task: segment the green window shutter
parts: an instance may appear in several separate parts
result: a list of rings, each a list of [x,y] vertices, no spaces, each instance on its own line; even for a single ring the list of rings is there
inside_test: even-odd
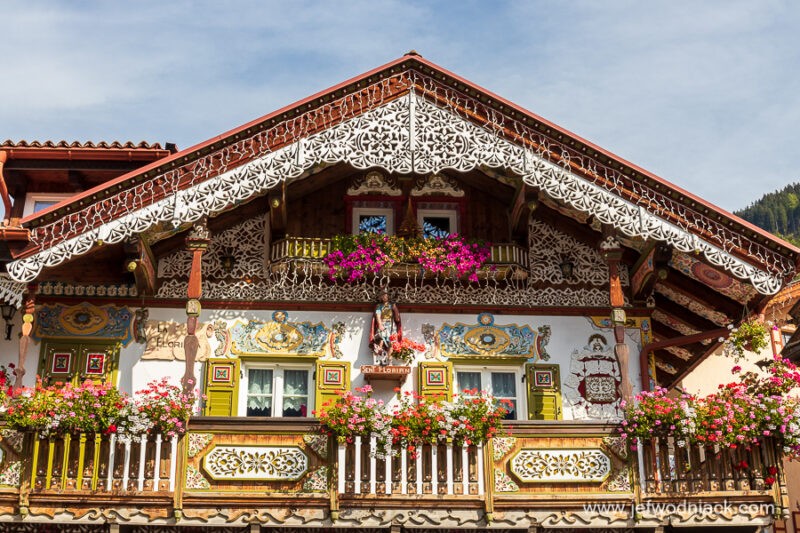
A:
[[[204,416],[238,416],[238,389],[240,374],[240,359],[214,358],[207,361],[206,368],[205,393],[206,397]]]
[[[526,364],[526,381],[528,389],[528,420],[557,420],[562,418],[562,407],[559,365]]]
[[[452,364],[449,362],[437,362],[421,362],[417,368],[418,374],[418,385],[419,394],[428,402],[432,402],[444,400],[451,401],[453,397],[453,377]]]
[[[324,409],[325,402],[333,401],[342,393],[350,389],[350,373],[351,363],[342,361],[317,361],[316,370],[316,384],[315,411],[319,412]]]

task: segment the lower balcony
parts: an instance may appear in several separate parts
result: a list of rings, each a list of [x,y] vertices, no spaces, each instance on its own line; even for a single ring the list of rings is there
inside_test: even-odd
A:
[[[780,461],[769,439],[747,451],[683,446],[668,440],[643,443],[636,452],[628,449],[611,424],[558,422],[518,422],[508,429],[508,435],[478,446],[437,445],[409,451],[398,447],[379,450],[374,440],[360,437],[342,445],[321,434],[315,420],[194,418],[188,434],[178,440],[155,436],[125,442],[114,436],[77,436],[48,440],[3,430],[0,476],[0,521],[22,523],[66,523],[181,526],[223,526],[259,527],[482,528],[572,527],[646,530],[666,526],[766,526],[783,513],[788,503]]]

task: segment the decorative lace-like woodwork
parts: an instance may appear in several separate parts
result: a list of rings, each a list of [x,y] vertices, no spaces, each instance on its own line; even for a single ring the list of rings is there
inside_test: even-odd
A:
[[[54,266],[89,251],[98,242],[117,244],[162,222],[170,222],[175,226],[217,213],[254,195],[264,193],[286,180],[300,178],[316,165],[345,162],[358,169],[378,167],[392,173],[436,173],[445,168],[463,172],[482,166],[508,169],[521,176],[526,183],[580,211],[591,213],[598,222],[613,225],[624,235],[664,241],[681,251],[702,254],[710,263],[752,283],[762,294],[774,294],[795,270],[793,261],[700,212],[653,188],[643,179],[634,179],[609,165],[554,139],[555,132],[536,130],[517,119],[444,85],[412,68],[255,133],[246,130],[238,141],[169,170],[154,173],[137,184],[44,225],[30,228],[35,253],[7,265],[12,279],[26,283],[35,279],[43,268]]]

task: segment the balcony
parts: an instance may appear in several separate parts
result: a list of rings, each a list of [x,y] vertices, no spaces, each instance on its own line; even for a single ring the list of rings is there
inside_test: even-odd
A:
[[[303,270],[311,274],[320,276],[327,275],[328,269],[321,261],[331,250],[331,239],[321,238],[289,237],[272,243],[270,250],[271,268],[273,272],[286,271],[300,262],[308,263]],[[526,279],[529,266],[528,250],[516,244],[507,243],[505,244],[492,244],[490,248],[490,257],[486,264],[478,273],[480,279]],[[433,277],[430,273],[422,272],[420,265],[408,264],[398,264],[389,268],[387,274],[392,277],[407,278],[418,276],[427,277]]]
[[[225,523],[238,524],[388,527],[397,523],[412,527],[441,523],[452,528],[536,524],[552,527],[578,523],[588,527],[655,527],[665,525],[767,525],[788,506],[781,464],[770,440],[748,451],[678,446],[675,442],[654,440],[641,446],[639,453],[627,450],[612,425],[562,422],[517,422],[506,435],[479,446],[430,445],[414,452],[398,448],[377,451],[375,440],[357,438],[341,445],[321,434],[315,420],[195,418],[188,434],[180,439],[166,439],[158,435],[137,441],[121,441],[115,436],[77,436],[47,440],[4,430],[0,471],[0,520],[87,520],[99,522],[212,525]],[[722,505],[728,510],[695,516],[698,510]]]

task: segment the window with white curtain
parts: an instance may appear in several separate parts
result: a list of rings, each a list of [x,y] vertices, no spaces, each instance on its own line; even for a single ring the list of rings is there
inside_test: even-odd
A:
[[[470,396],[465,390],[485,391],[494,396],[498,401],[504,399],[511,402],[512,408],[507,404],[503,405],[510,410],[505,419],[511,420],[520,419],[520,410],[522,406],[522,400],[519,395],[519,384],[521,380],[521,370],[513,367],[477,367],[457,366],[455,370],[456,392],[461,396]]]
[[[310,416],[313,408],[313,390],[312,381],[313,373],[310,366],[257,363],[248,363],[244,367],[240,384],[240,416],[293,417],[301,417]]]

